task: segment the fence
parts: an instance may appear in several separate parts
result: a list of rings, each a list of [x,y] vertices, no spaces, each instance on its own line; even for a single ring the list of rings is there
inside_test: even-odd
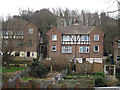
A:
[[[18,78],[15,84],[15,87],[13,88],[22,88],[20,86],[20,82]],[[30,79],[29,81],[26,88],[33,88],[32,85],[32,83]],[[6,79],[4,83],[5,83],[7,84],[4,84],[4,85],[3,89],[9,88],[7,82],[8,84],[8,81]],[[48,90],[50,90],[54,89],[53,85],[51,84],[50,84],[46,87]],[[59,86],[60,90],[62,89],[62,90],[66,88],[67,89],[68,88],[67,85],[63,84],[63,86],[62,84],[60,88]],[[84,89],[82,88],[78,86],[80,85],[75,85],[75,87],[73,87],[73,90],[78,90],[79,88]],[[41,88],[39,83],[36,83],[34,88]],[[95,88],[90,87],[87,88],[84,88],[87,90],[89,89],[88,88],[90,89],[89,90],[91,90]],[[45,88],[41,87],[44,89],[45,89]]]
[[[10,87],[15,87],[16,83],[17,80],[21,78],[21,77],[27,73],[29,73],[27,72],[31,69],[28,67],[26,67],[28,68],[23,71],[20,71],[22,72],[18,74],[12,78],[11,78],[7,80],[5,80],[5,83],[2,85],[5,86],[4,84],[6,84],[7,81],[7,86]]]

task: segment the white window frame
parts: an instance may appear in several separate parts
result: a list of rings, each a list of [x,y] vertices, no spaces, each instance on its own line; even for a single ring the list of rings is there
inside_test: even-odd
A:
[[[68,53],[72,53],[72,46],[62,46],[62,53]],[[68,52],[66,52],[66,51],[67,51]]]
[[[94,52],[99,52],[99,46],[97,45],[95,45],[94,47]],[[98,47],[98,51],[95,50],[95,47],[96,46]]]
[[[120,48],[120,43],[118,43],[118,48]]]
[[[57,35],[52,35],[52,41],[57,41]]]
[[[89,46],[80,46],[79,49],[79,53],[85,53],[89,53]],[[83,47],[87,47],[86,48],[85,52],[83,51]],[[88,52],[87,51],[88,48]]]
[[[95,34],[94,37],[94,41],[100,41],[99,40],[99,34]],[[97,35],[97,40],[95,38]]]
[[[35,29],[31,28],[29,29],[28,30],[28,34],[32,35],[33,34],[33,30]]]
[[[52,45],[52,52],[53,51],[56,51],[56,46],[57,45]],[[54,47],[55,49],[55,50],[53,50]]]
[[[82,35],[81,37],[81,41],[89,41],[89,35]],[[87,40],[85,40],[85,36],[87,36]]]
[[[120,60],[117,59],[120,59],[120,56],[116,56],[117,63],[118,62],[120,62]]]

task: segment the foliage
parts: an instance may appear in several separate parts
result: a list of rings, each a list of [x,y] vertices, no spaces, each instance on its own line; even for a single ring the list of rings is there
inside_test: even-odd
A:
[[[24,70],[24,67],[12,67],[9,69],[4,68],[6,67],[2,67],[2,72],[4,73],[8,73],[17,71],[21,71]]]
[[[20,8],[19,14],[20,12],[20,17],[26,20],[31,22],[37,26],[39,29],[41,33],[42,31],[43,39],[44,43],[47,43],[47,38],[46,33],[54,26],[56,26],[56,19],[55,15],[53,15],[50,11],[46,9],[41,9],[39,12],[39,10],[35,12],[29,10],[29,9],[25,11],[27,12],[23,12],[26,10],[21,10]]]
[[[105,78],[103,77],[98,76],[95,80],[95,86],[98,87],[103,87],[105,84]]]
[[[53,70],[58,71],[62,71],[62,70],[67,68],[69,66],[68,57],[64,55],[60,55],[58,56],[57,56],[53,58],[52,57],[52,62]]]
[[[95,75],[99,75],[100,76],[105,77],[104,72],[96,72]]]
[[[51,70],[52,62],[51,60],[44,60],[46,59],[42,60],[42,64],[46,67],[47,67],[48,71],[50,71]]]
[[[94,76],[95,80],[95,86],[97,87],[101,87],[105,86],[105,76],[103,72],[98,72],[96,73],[95,74],[95,78]]]
[[[111,57],[109,56],[107,56],[106,60],[106,64],[111,64]]]
[[[43,75],[47,74],[48,71],[46,67],[38,61],[33,62],[30,66],[30,70],[31,69],[29,72],[30,76],[36,77],[40,77],[40,79]]]

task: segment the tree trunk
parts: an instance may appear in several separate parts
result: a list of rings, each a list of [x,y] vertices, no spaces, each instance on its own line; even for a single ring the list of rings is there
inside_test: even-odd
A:
[[[8,63],[6,63],[6,69],[10,69],[10,64]]]

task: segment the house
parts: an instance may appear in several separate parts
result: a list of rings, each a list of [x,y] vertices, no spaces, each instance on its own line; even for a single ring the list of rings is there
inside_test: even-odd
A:
[[[115,64],[119,62],[120,62],[120,35],[119,35],[114,39],[113,44],[113,56],[115,63]]]
[[[88,71],[91,72],[95,72],[102,71],[103,69],[103,39],[104,33],[98,28],[94,26],[85,26],[81,24],[78,23],[78,21],[76,21],[75,24],[70,25],[65,27],[66,26],[60,27],[55,27],[51,29],[50,30],[47,34],[48,40],[48,58],[52,59],[53,58],[56,56],[60,55],[64,55],[68,57],[69,57],[69,61],[75,64],[76,66],[76,71],[81,72],[82,69],[80,68],[85,68],[79,65],[83,65],[83,63],[87,64],[88,63],[90,67],[86,68],[88,69],[90,68],[92,69]]]
[[[41,32],[40,34],[39,30],[33,23],[29,22],[26,21],[22,19],[17,16],[14,16],[14,17],[5,22],[2,22],[2,30],[0,34],[1,34],[3,46],[3,53],[4,51],[7,47],[11,47],[12,45],[12,52],[11,54],[16,56],[15,60],[16,59],[20,59],[18,60],[22,59],[33,60],[33,59],[38,57],[40,54],[40,49],[43,42],[42,39]]]

